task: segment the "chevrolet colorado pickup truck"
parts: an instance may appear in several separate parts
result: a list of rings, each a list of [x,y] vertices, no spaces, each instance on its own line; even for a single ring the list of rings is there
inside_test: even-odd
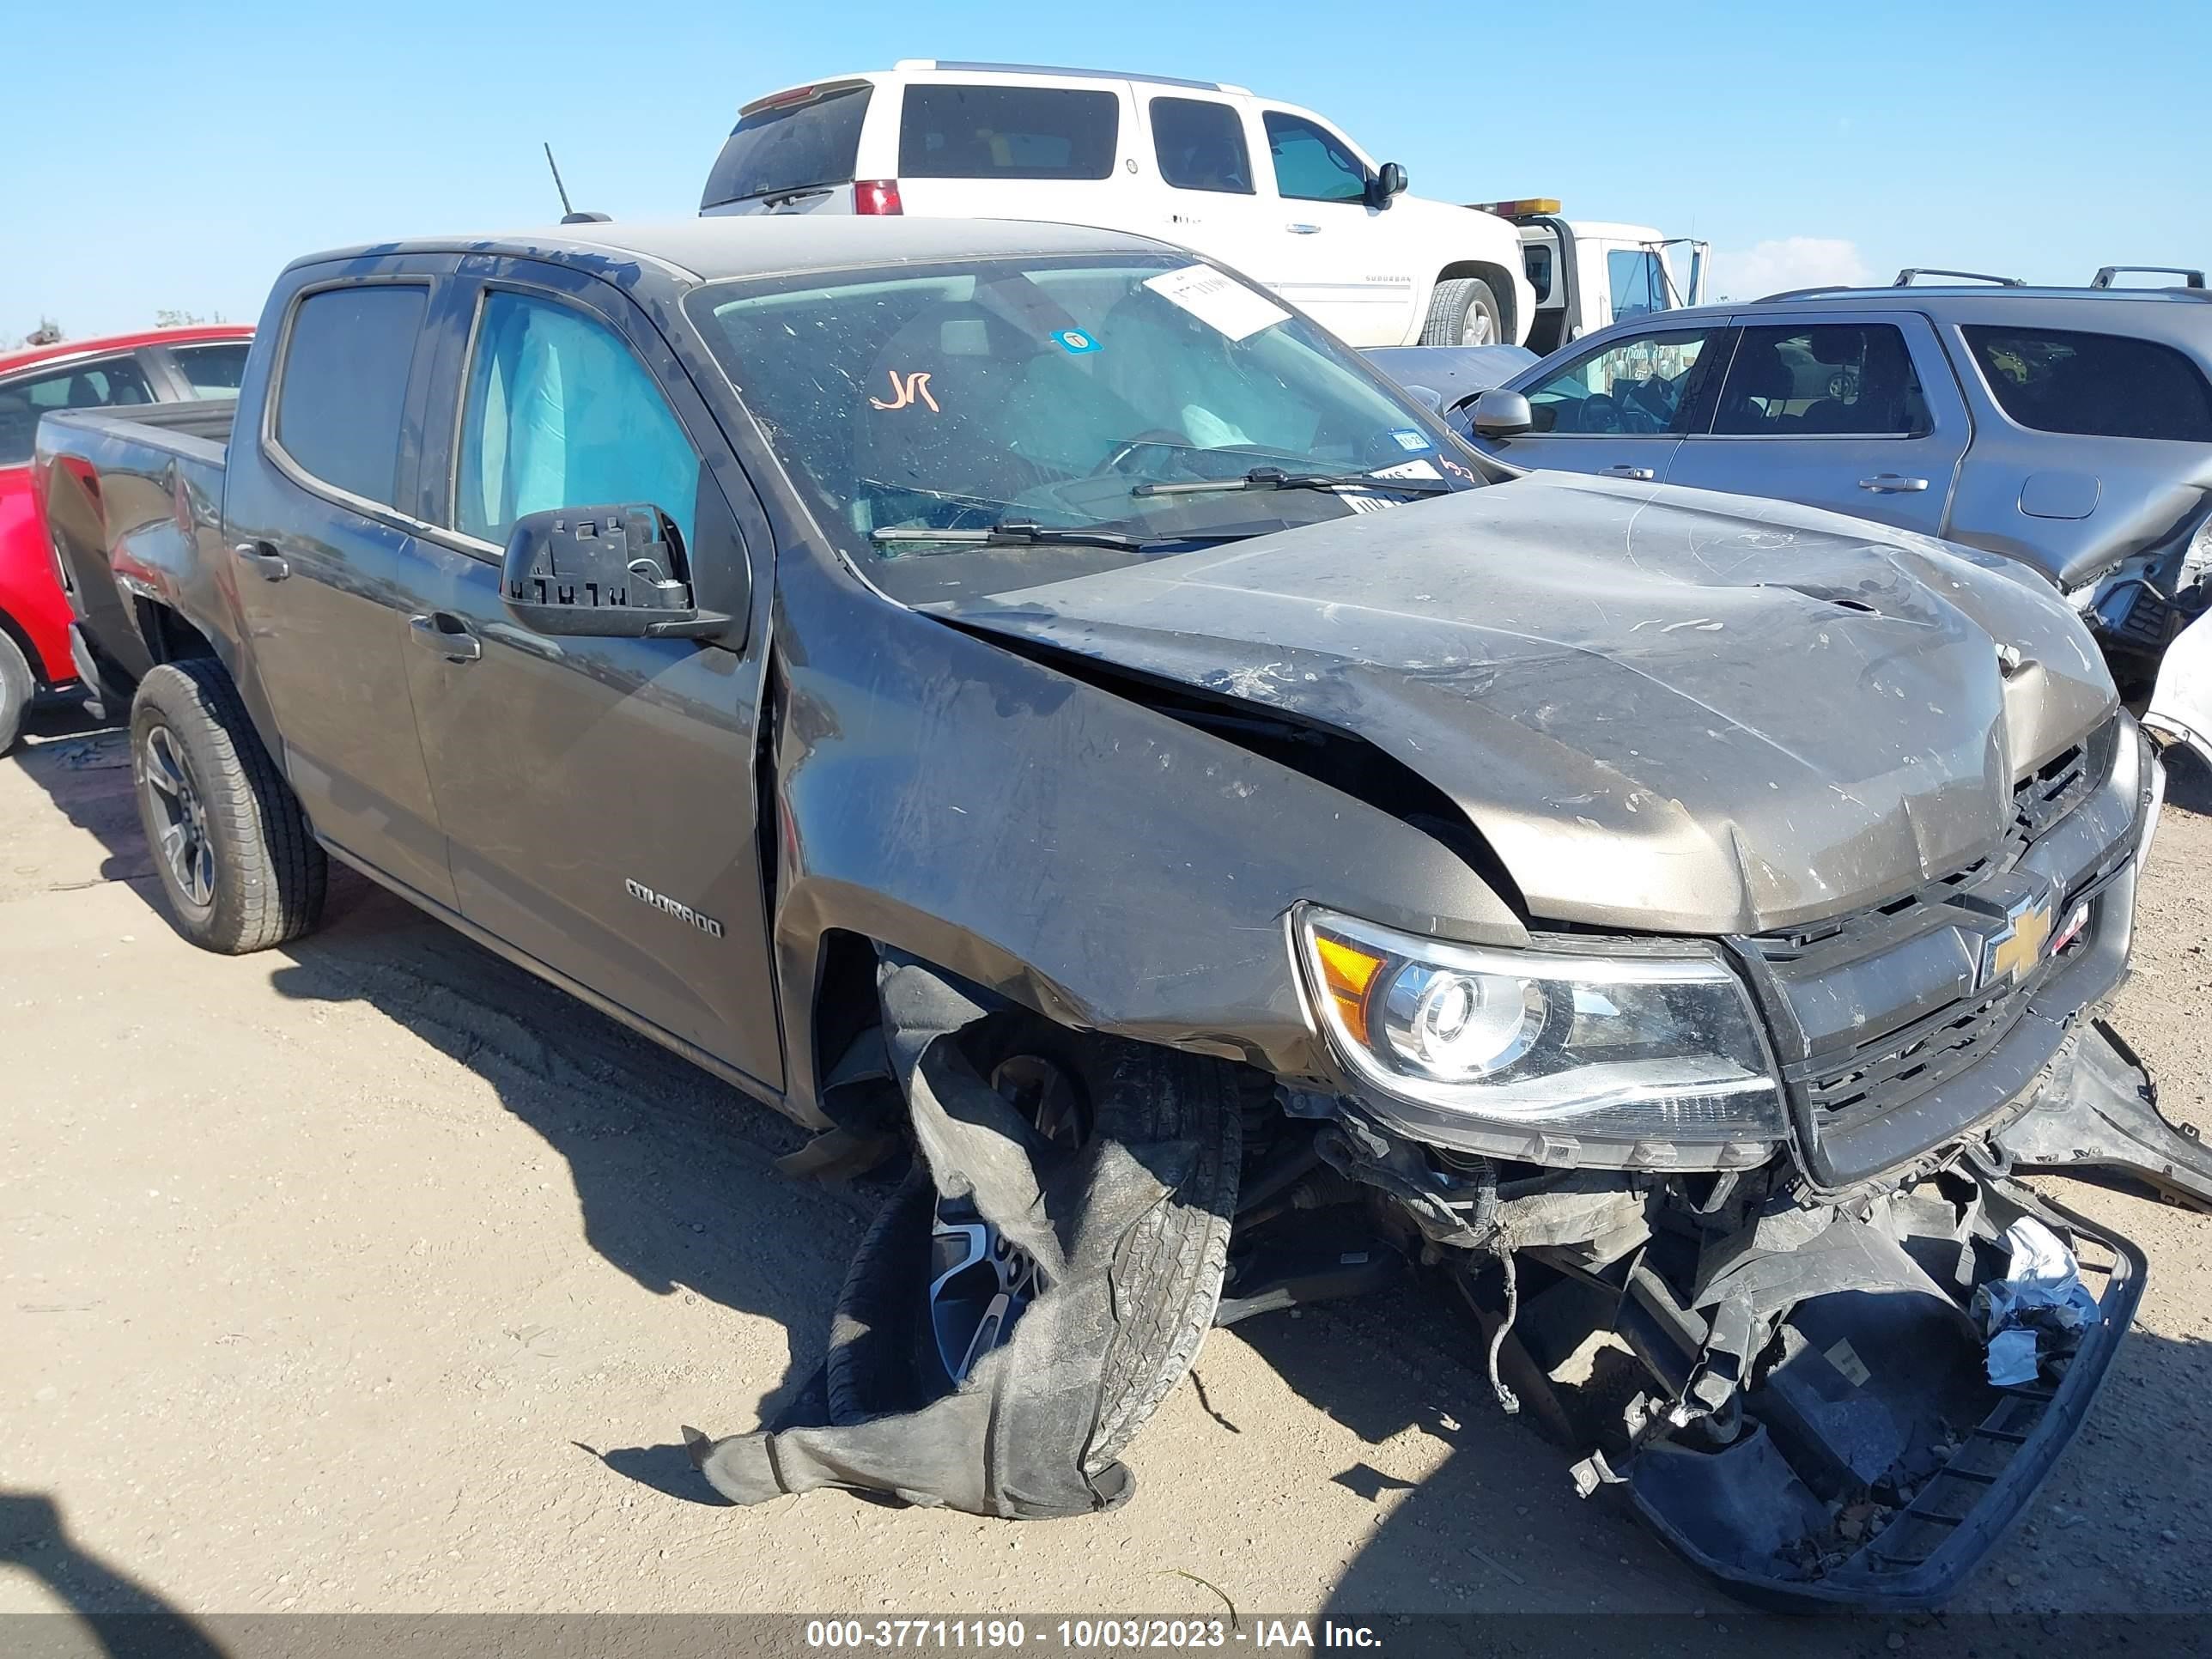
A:
[[[315,927],[331,856],[818,1132],[797,1168],[907,1170],[848,1276],[815,1419],[690,1443],[708,1480],[743,1503],[831,1484],[1014,1517],[1085,1512],[1127,1493],[1121,1452],[1217,1323],[1421,1272],[1463,1293],[1495,1397],[1582,1446],[1572,1474],[1740,1594],[1796,1605],[1930,1605],[1956,1588],[2080,1425],[2142,1291],[2142,1254],[2014,1178],[2028,1166],[2096,1166],[2212,1206],[2212,1159],[2156,1113],[2150,1080],[2099,1012],[2123,977],[2164,774],[2075,615],[2037,578],[1929,538],[1803,507],[1487,461],[1325,331],[1235,273],[1140,237],[1063,226],[806,216],[383,245],[300,260],[270,295],[232,417],[47,416],[36,476],[100,659],[138,677],[130,732],[140,805],[175,925],[215,951],[272,946]]]

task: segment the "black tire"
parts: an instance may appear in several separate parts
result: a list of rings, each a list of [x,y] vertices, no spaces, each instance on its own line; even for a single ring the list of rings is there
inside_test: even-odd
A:
[[[18,646],[8,633],[0,629],[0,756],[10,751],[20,733],[22,719],[35,690],[36,682],[30,665]]]
[[[140,683],[130,713],[133,777],[149,850],[178,929],[192,943],[222,954],[244,954],[285,942],[309,932],[319,920],[327,884],[327,858],[308,830],[299,805],[253,728],[236,690],[218,663],[204,659],[155,667]],[[173,775],[182,776],[183,797],[164,785]]]
[[[1122,1238],[1111,1271],[1115,1319],[1086,1469],[1095,1474],[1112,1462],[1189,1369],[1213,1320],[1224,1281],[1239,1170],[1242,1126],[1237,1073],[1224,1061],[1115,1038],[1074,1033],[1029,1015],[985,1022],[965,1045],[978,1070],[988,1077],[1002,1060],[1040,1054],[1077,1079],[1090,1110],[1092,1133],[1132,1140],[1188,1138],[1199,1150],[1188,1177]],[[924,1290],[936,1191],[919,1165],[872,1224],[848,1276],[840,1319],[874,1333],[874,1340],[854,1346],[834,1342],[828,1380],[830,1416],[842,1424],[916,1407],[951,1387],[940,1367],[929,1366]]]
[[[1463,277],[1442,280],[1435,287],[1419,342],[1425,345],[1495,344],[1511,343],[1504,333],[1503,309],[1490,285],[1483,279]],[[1481,333],[1484,338],[1470,340],[1468,337],[1471,331]]]

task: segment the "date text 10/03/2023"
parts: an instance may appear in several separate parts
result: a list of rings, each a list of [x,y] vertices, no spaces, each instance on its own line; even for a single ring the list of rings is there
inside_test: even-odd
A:
[[[1375,1651],[1383,1644],[1369,1626],[1294,1620],[1256,1620],[1249,1632],[1239,1622],[1218,1620],[1116,1619],[1064,1619],[1031,1623],[1017,1619],[904,1619],[810,1620],[805,1627],[805,1645],[819,1650],[909,1649],[1012,1650],[1037,1644],[1078,1650],[1226,1648],[1235,1644],[1270,1650],[1357,1649]]]

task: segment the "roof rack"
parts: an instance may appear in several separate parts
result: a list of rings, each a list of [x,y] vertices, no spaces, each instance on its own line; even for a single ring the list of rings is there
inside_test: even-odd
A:
[[[1984,283],[2004,288],[2022,288],[2027,286],[2024,279],[1972,271],[1938,268],[1905,268],[1901,270],[1891,286],[1899,288],[1912,286],[1917,278],[1928,276]]]
[[[2183,286],[2188,289],[2204,290],[2207,287],[2205,271],[2197,269],[2176,267],[2108,265],[2099,269],[2090,285],[2094,289],[2108,289],[2115,287],[2115,278],[2123,273],[2176,276],[2184,278]]]
[[[1938,276],[1984,283],[2002,288],[2021,289],[2027,286],[2023,279],[1972,272],[1929,268],[1904,268],[1893,283],[1879,286],[1850,283],[1821,284],[1770,294],[1747,303],[1761,304],[1796,301],[1833,295],[1878,294],[1912,285],[1916,277]]]

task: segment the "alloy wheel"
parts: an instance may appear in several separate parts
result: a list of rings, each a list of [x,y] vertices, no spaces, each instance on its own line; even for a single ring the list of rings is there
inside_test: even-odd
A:
[[[216,862],[205,805],[184,750],[168,727],[157,725],[148,730],[140,765],[141,785],[151,810],[149,819],[155,828],[157,850],[179,893],[198,908],[211,907],[215,897]]]
[[[982,1217],[971,1199],[939,1197],[933,1218],[927,1297],[930,1331],[937,1357],[952,1383],[963,1383],[984,1356],[1006,1342],[1024,1309],[1049,1288],[1049,1281],[1033,1258]],[[1033,1123],[1048,1143],[1066,1153],[1076,1151],[1088,1136],[1086,1116],[1079,1094],[1061,1068],[1039,1055],[1011,1056],[994,1067],[988,1080],[992,1088]]]

